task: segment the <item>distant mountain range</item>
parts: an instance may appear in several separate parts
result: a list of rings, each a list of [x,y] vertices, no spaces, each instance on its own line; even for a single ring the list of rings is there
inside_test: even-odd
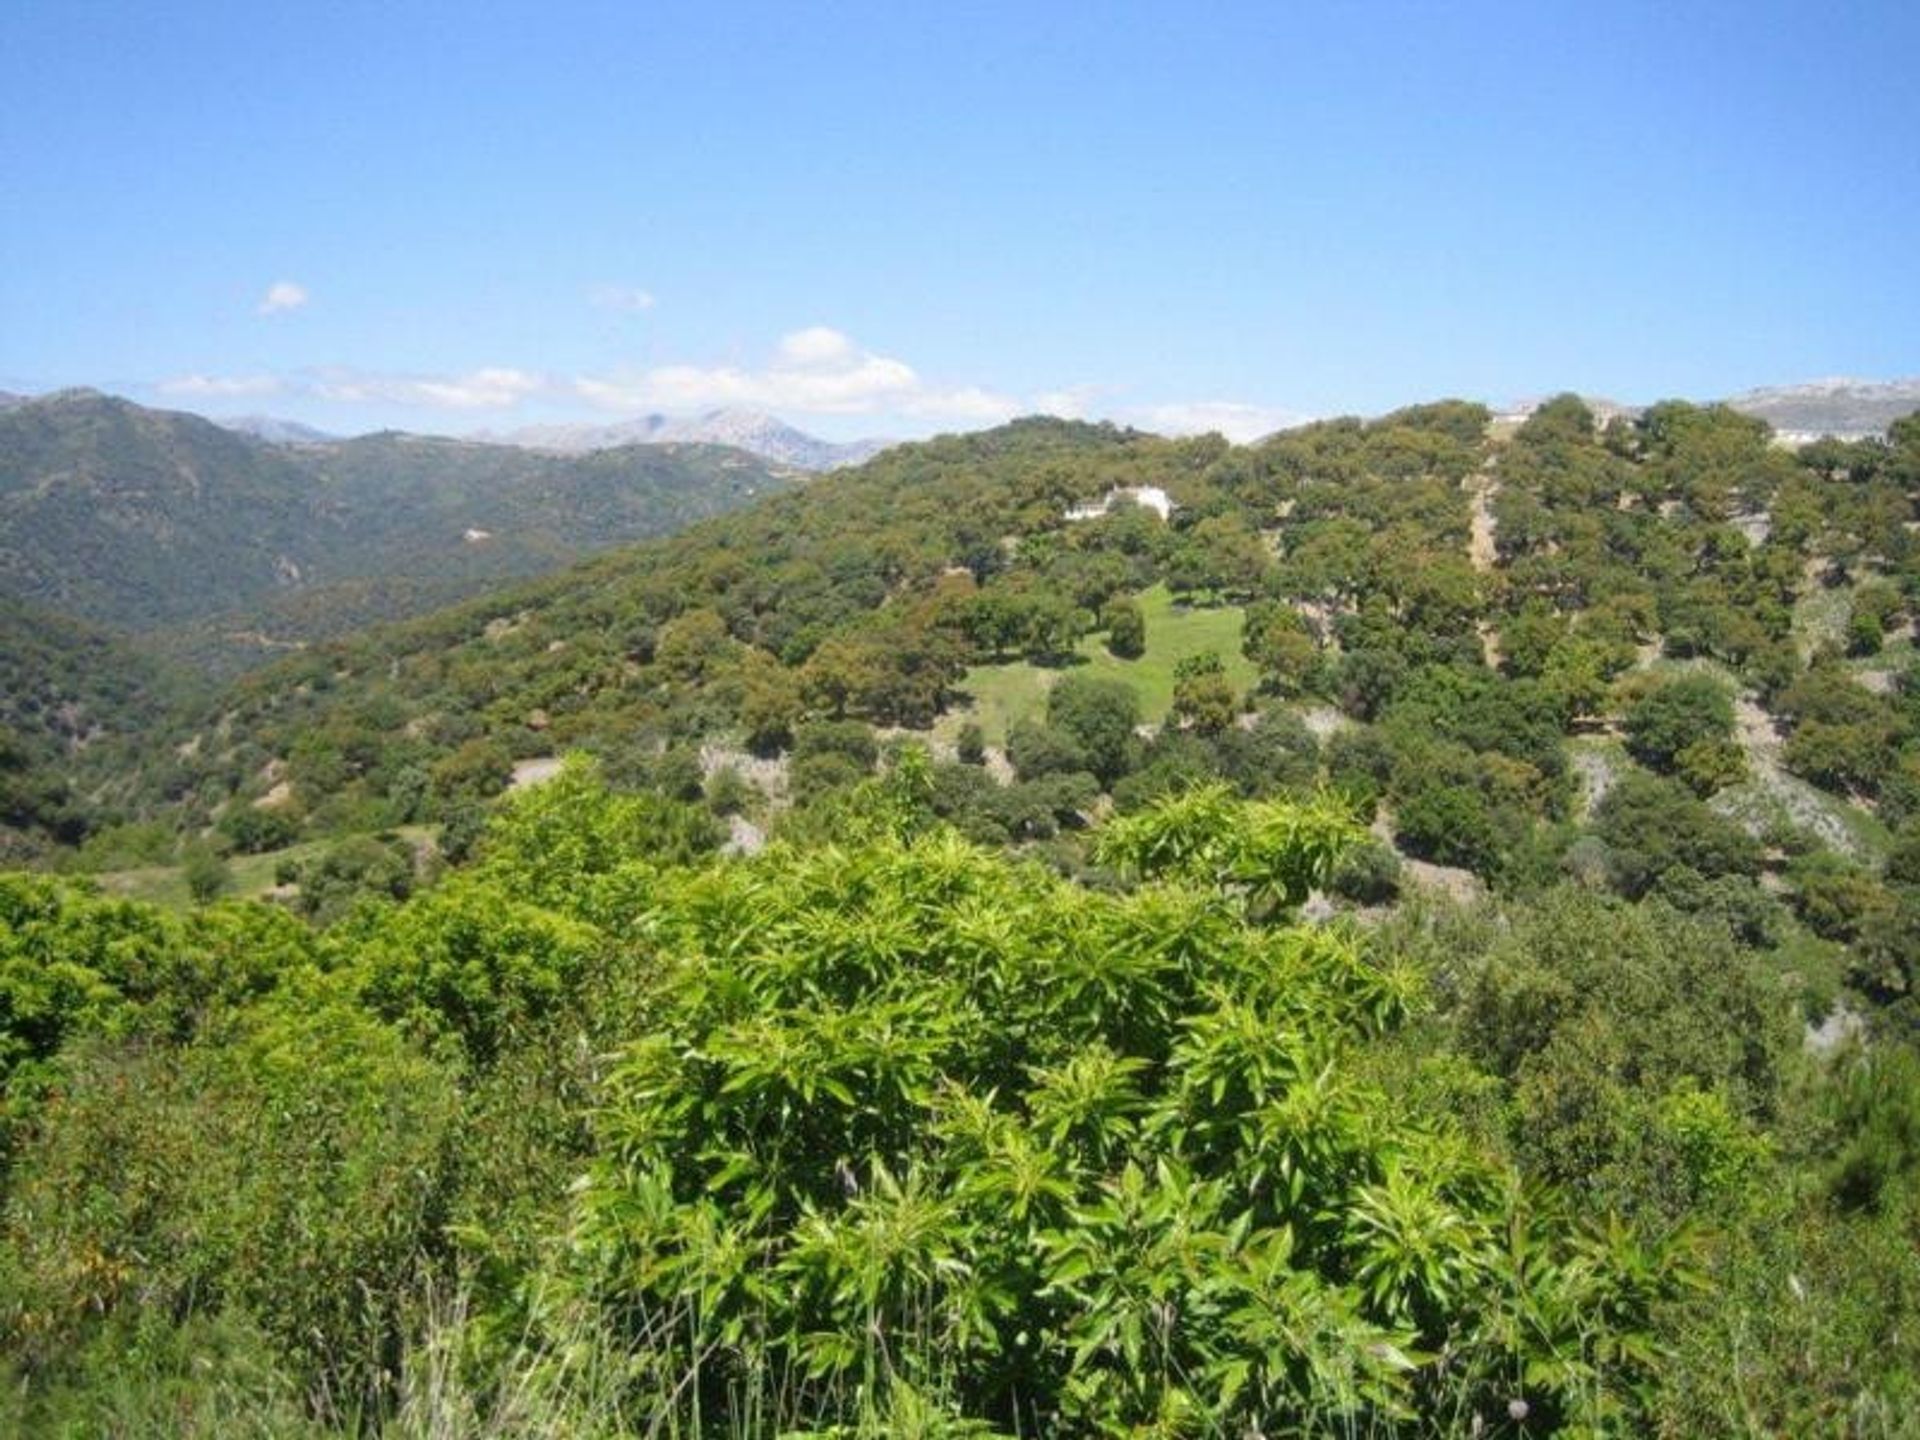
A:
[[[228,614],[274,614],[303,640],[442,604],[503,579],[540,573],[601,549],[664,533],[799,482],[804,472],[717,445],[637,445],[573,455],[389,432],[340,441],[270,444],[186,413],[153,410],[90,390],[67,390],[0,409],[0,593],[123,631],[175,627]]]
[[[858,465],[897,442],[874,438],[838,444],[817,438],[766,413],[740,409],[719,409],[695,416],[675,417],[658,413],[606,424],[548,424],[474,436],[479,441],[560,455],[578,455],[635,445],[705,444],[735,447],[778,465],[816,473]],[[1883,433],[1892,420],[1920,409],[1920,378],[1884,382],[1841,378],[1753,389],[1721,402],[1767,421],[1787,440],[1802,441],[1824,436],[1855,439]],[[216,421],[225,427],[279,445],[324,444],[339,438],[298,422],[266,416],[249,416]],[[1641,407],[1598,397],[1584,397],[1600,419],[1636,415]],[[0,391],[0,411],[26,400]],[[1508,413],[1526,413],[1535,401],[1510,406]]]
[[[301,444],[324,443],[344,438],[295,421],[265,415],[251,415],[221,419],[215,422],[224,428],[274,444]]]
[[[199,658],[219,652],[225,636],[256,631],[253,653],[432,608],[506,578],[540,573],[601,549],[656,535],[801,481],[805,474],[852,465],[887,447],[882,441],[830,444],[760,412],[720,409],[692,419],[654,415],[615,424],[529,427],[491,440],[465,440],[387,432],[342,440],[298,422],[256,415],[219,424],[77,388],[33,398],[0,391],[0,593],[120,630],[199,629],[187,648]],[[1897,381],[1828,380],[1749,391],[1726,402],[1796,439],[1881,433],[1893,419],[1920,409],[1920,379]]]
[[[1755,389],[1727,399],[1728,406],[1766,421],[1785,438],[1797,439],[1829,436],[1850,440],[1883,433],[1892,422],[1920,409],[1920,377],[1884,382],[1840,378]]]
[[[1920,378],[1884,382],[1841,378],[1752,389],[1716,402],[1769,423],[1781,439],[1796,443],[1826,437],[1852,441],[1882,435],[1894,421],[1920,410]],[[1583,394],[1582,398],[1601,423],[1617,417],[1635,418],[1646,407]],[[1517,403],[1506,411],[1509,416],[1529,413],[1545,396]]]
[[[696,416],[674,417],[658,413],[606,424],[553,424],[529,426],[506,432],[482,432],[471,437],[475,441],[559,455],[579,455],[637,445],[719,445],[745,451],[776,465],[818,473],[861,463],[897,442],[873,438],[838,444],[822,440],[765,413],[739,409],[719,409]],[[253,415],[215,420],[222,427],[278,445],[324,444],[342,438],[298,422],[271,416]],[[0,392],[0,409],[4,409],[8,398]]]
[[[525,427],[497,437],[501,442],[563,454],[576,454],[633,444],[716,444],[742,449],[776,463],[811,471],[825,471],[861,463],[895,442],[873,439],[836,444],[816,438],[768,414],[746,410],[720,409],[697,416],[676,418],[657,414],[607,425],[554,425]]]

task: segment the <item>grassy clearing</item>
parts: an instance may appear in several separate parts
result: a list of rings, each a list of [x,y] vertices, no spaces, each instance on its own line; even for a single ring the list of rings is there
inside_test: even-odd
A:
[[[182,865],[166,865],[100,873],[94,876],[105,893],[183,911],[192,905]],[[275,872],[283,860],[302,862],[320,855],[345,836],[313,841],[255,855],[236,855],[228,858],[230,881],[221,898],[260,898],[275,886]],[[434,838],[436,826],[399,826],[394,832],[416,847]]]
[[[1121,660],[1107,653],[1103,633],[1082,638],[1075,661],[1064,667],[1044,667],[1025,662],[973,667],[960,684],[972,704],[942,716],[934,733],[948,739],[967,720],[979,722],[989,744],[1001,745],[1011,723],[1021,718],[1043,714],[1046,693],[1061,673],[1075,673],[1124,680],[1138,692],[1144,720],[1159,724],[1171,709],[1174,669],[1181,660],[1212,650],[1221,656],[1234,687],[1245,692],[1256,682],[1256,671],[1240,654],[1244,615],[1238,606],[1200,608],[1178,605],[1162,585],[1137,596],[1146,621],[1146,652],[1137,660]]]
[[[1804,658],[1823,646],[1838,646],[1844,643],[1846,627],[1851,616],[1853,603],[1853,586],[1845,585],[1829,588],[1817,580],[1806,587],[1796,601],[1793,612],[1792,631],[1798,650]]]
[[[1567,743],[1569,758],[1579,784],[1575,812],[1582,821],[1589,820],[1593,809],[1622,775],[1635,767],[1620,739],[1608,735],[1585,735],[1571,738]]]

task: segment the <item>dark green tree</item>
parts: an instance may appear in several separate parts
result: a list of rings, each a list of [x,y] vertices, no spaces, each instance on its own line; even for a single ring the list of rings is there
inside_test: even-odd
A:
[[[1146,630],[1144,615],[1138,603],[1126,597],[1115,597],[1107,602],[1101,612],[1101,622],[1107,633],[1107,647],[1114,656],[1125,659],[1139,658],[1145,652]]]

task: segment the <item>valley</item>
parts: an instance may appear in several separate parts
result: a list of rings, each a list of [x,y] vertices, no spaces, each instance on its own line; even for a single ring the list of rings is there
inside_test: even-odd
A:
[[[163,649],[228,677],[281,649],[437,608],[503,580],[550,570],[598,550],[667,531],[789,486],[802,474],[736,450],[704,445],[652,445],[561,456],[471,442],[392,433],[291,445],[267,443],[184,413],[149,410],[95,391],[69,391],[23,401],[0,413],[0,583],[8,594],[98,624],[160,637]]]

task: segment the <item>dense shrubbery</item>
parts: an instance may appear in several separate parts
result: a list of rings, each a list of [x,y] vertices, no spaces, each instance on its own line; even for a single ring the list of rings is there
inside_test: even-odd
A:
[[[281,1425],[396,1433],[614,1432],[655,1422],[685,1433],[1327,1433],[1632,1433],[1737,1431],[1728,1397],[1772,1426],[1897,1413],[1914,1349],[1891,1234],[1915,1215],[1916,1132],[1904,1051],[1806,1071],[1781,992],[1718,920],[1566,890],[1501,916],[1413,905],[1377,932],[1298,925],[1292,908],[1351,864],[1362,836],[1342,804],[1239,800],[1217,785],[1111,820],[1093,835],[1106,891],[970,846],[937,822],[940,770],[910,752],[839,801],[828,842],[717,862],[681,802],[610,794],[578,766],[504,810],[464,870],[406,901],[364,904],[321,936],[265,907],[221,906],[179,920],[54,880],[7,879],[0,918],[12,1138],[0,1178],[0,1305],[19,1427],[117,1412],[135,1434],[228,1414],[245,1398]],[[1822,1321],[1877,1337],[1869,1359],[1810,1343],[1766,1288],[1790,1272]],[[1886,1270],[1870,1297],[1855,1241]]]

